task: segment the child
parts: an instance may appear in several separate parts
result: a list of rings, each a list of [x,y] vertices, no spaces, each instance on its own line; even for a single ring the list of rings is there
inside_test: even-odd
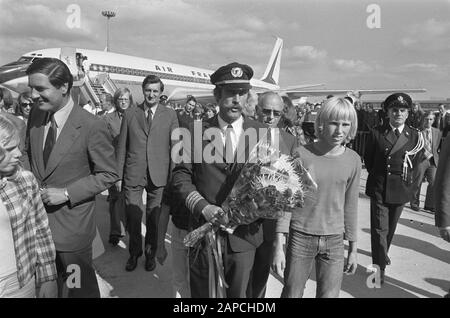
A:
[[[318,141],[298,148],[297,152],[301,159],[304,166],[318,185],[317,192],[306,198],[304,207],[297,211],[277,221],[277,237],[274,244],[274,256],[272,267],[275,272],[280,275],[284,272],[285,285],[281,297],[302,297],[305,285],[309,277],[314,261],[316,266],[316,276],[317,284],[316,297],[339,297],[344,269],[344,239],[349,241],[348,259],[344,271],[349,274],[354,274],[357,266],[357,216],[360,174],[361,170],[361,159],[353,150],[346,148],[345,144],[355,137],[357,129],[357,115],[352,104],[343,98],[334,97],[327,100],[319,111],[315,123],[315,129]],[[286,256],[283,250],[283,243],[284,233],[289,233]]]

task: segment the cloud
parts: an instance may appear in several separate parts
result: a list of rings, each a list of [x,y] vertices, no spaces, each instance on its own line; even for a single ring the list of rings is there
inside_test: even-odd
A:
[[[325,50],[321,50],[316,48],[312,46],[294,46],[294,47],[290,49],[286,49],[286,57],[292,60],[299,60],[303,62],[310,62],[319,61],[323,60],[327,58],[327,53]]]
[[[375,67],[372,66],[367,63],[360,60],[359,60],[334,59],[332,63],[333,68],[334,68],[340,71],[362,73],[371,72],[375,70]]]
[[[408,27],[406,35],[401,40],[402,45],[406,48],[421,51],[442,51],[450,49],[450,21],[440,21],[434,18],[431,18],[422,23],[412,25]]]

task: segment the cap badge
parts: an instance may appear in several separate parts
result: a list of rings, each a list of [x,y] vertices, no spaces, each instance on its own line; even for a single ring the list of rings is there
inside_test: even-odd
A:
[[[242,69],[240,67],[236,67],[231,69],[231,74],[234,78],[238,78],[242,77],[243,73]]]
[[[404,101],[403,96],[398,96],[398,98],[397,98],[399,102],[404,103]]]

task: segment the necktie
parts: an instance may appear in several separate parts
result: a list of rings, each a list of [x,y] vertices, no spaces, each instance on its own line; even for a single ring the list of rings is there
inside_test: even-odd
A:
[[[433,156],[431,148],[431,138],[430,131],[431,130],[427,129],[425,131],[425,137],[424,148],[425,156],[427,160],[431,158]]]
[[[48,160],[54,145],[56,142],[56,138],[57,130],[56,123],[54,119],[53,114],[49,115],[50,123],[51,123],[49,128],[47,134],[44,146],[43,155],[44,165],[46,168]]]
[[[233,126],[230,124],[229,124],[226,129],[225,138],[225,145],[224,150],[226,163],[232,163],[234,160],[234,153],[232,136],[233,130]]]
[[[400,133],[398,129],[395,129],[394,132],[396,136],[397,140],[399,138],[400,134]]]
[[[148,108],[147,117],[147,124],[148,130],[150,130],[152,123],[152,113],[153,115],[151,108]]]

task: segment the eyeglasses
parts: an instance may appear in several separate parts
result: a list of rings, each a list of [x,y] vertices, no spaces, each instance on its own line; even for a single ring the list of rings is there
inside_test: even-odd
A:
[[[30,102],[24,102],[20,104],[22,108],[23,107],[32,107],[32,104],[34,103]]]
[[[124,102],[125,101],[129,101],[129,98],[119,98],[118,101]]]
[[[272,113],[274,117],[279,117],[283,114],[282,113],[281,111],[277,111],[272,109],[262,109],[262,113],[267,116],[271,115]]]

